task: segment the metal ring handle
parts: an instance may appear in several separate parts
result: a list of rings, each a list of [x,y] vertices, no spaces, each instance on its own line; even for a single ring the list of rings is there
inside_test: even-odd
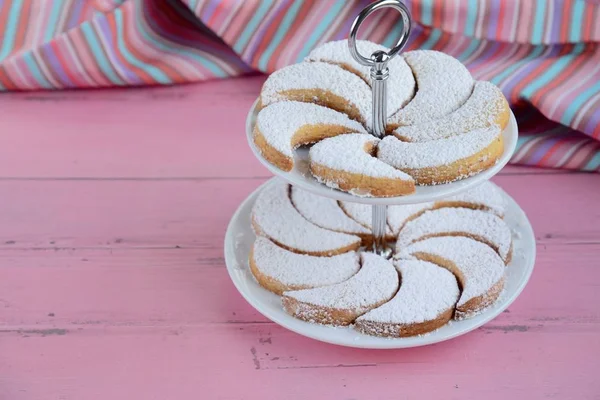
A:
[[[352,25],[348,43],[351,54],[356,61],[363,65],[371,67],[378,63],[386,64],[392,58],[398,54],[406,44],[408,40],[411,28],[411,17],[408,8],[401,2],[397,0],[379,0],[364,8],[354,21]],[[395,9],[401,14],[403,25],[403,31],[396,44],[388,53],[378,51],[373,55],[377,56],[368,59],[359,53],[356,44],[357,35],[360,26],[370,14],[380,9],[389,7]]]

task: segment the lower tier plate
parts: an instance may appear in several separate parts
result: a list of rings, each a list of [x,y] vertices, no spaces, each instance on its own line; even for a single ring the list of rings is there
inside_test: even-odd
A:
[[[249,270],[248,261],[249,251],[256,237],[251,226],[251,210],[260,190],[266,185],[270,184],[277,178],[273,178],[254,191],[240,206],[232,218],[226,232],[224,250],[226,264],[228,272],[236,288],[249,304],[270,320],[296,333],[321,341],[350,347],[380,349],[406,348],[427,345],[450,339],[467,333],[483,325],[502,313],[521,293],[530,277],[535,263],[536,245],[533,230],[524,212],[514,200],[502,190],[506,205],[505,220],[513,232],[513,255],[511,263],[507,267],[507,273],[504,291],[494,305],[475,317],[462,321],[454,321],[433,332],[420,336],[404,338],[380,338],[362,334],[349,327],[330,327],[301,321],[289,315],[283,310],[279,296],[264,289],[256,281]]]

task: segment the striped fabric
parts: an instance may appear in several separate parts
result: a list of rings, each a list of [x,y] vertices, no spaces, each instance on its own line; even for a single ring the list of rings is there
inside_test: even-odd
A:
[[[370,0],[22,0],[0,0],[0,90],[30,90],[140,85],[164,85],[241,75],[253,70],[268,72],[299,61],[320,43],[346,37],[353,18]],[[441,50],[463,61],[477,79],[491,80],[503,90],[519,119],[521,138],[513,163],[600,172],[600,2],[590,0],[406,0],[416,23],[408,47]],[[361,37],[390,45],[398,33],[397,14],[392,11],[372,15],[361,30]]]

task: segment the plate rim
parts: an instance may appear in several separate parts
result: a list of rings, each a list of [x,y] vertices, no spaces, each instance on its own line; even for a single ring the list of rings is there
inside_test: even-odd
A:
[[[254,122],[258,113],[257,106],[261,97],[258,97],[253,103],[247,115],[245,125],[247,142],[252,152],[262,165],[275,175],[281,178],[290,184],[296,186],[320,196],[336,199],[336,200],[375,205],[402,205],[415,204],[438,200],[447,197],[453,196],[474,188],[493,177],[503,169],[508,163],[516,150],[518,139],[518,126],[515,117],[511,109],[508,123],[502,134],[504,138],[504,151],[496,164],[490,168],[470,177],[450,183],[430,186],[423,186],[430,190],[439,189],[427,196],[415,194],[393,197],[364,197],[353,195],[349,193],[330,188],[313,178],[314,184],[309,184],[304,179],[292,179],[300,174],[294,169],[290,172],[281,170],[266,160],[254,143],[253,136]]]
[[[426,334],[422,336],[407,338],[386,338],[364,335],[373,340],[379,340],[378,345],[365,345],[360,341],[353,343],[343,343],[312,333],[310,329],[304,330],[291,326],[277,316],[263,309],[261,304],[242,288],[237,276],[234,275],[235,250],[230,248],[235,244],[233,226],[249,203],[254,201],[263,188],[281,178],[274,177],[263,183],[248,195],[238,207],[229,222],[224,240],[224,253],[227,272],[236,289],[250,306],[251,306],[262,315],[279,326],[303,336],[323,342],[335,345],[354,348],[378,349],[382,350],[419,347],[442,342],[464,335],[477,329],[495,318],[511,305],[520,296],[530,279],[534,269],[537,253],[534,231],[526,214],[516,201],[501,188],[494,184],[501,192],[503,196],[511,201],[517,206],[520,217],[524,223],[522,227],[526,233],[532,238],[533,247],[530,251],[531,256],[527,262],[525,273],[522,279],[511,295],[503,302],[484,311],[480,316],[486,315],[467,329],[452,332],[443,338],[439,338]],[[351,328],[335,328],[294,319],[301,326],[307,326],[331,329],[353,329]],[[266,289],[259,287],[259,289],[269,293]],[[451,321],[451,323],[459,323],[463,321]]]

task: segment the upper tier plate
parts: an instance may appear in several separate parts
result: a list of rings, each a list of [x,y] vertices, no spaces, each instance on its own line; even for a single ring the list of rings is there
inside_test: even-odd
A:
[[[494,166],[471,177],[456,182],[432,186],[417,186],[414,194],[404,196],[383,198],[361,197],[330,188],[316,180],[310,172],[308,161],[308,147],[296,149],[294,160],[294,168],[289,172],[283,171],[270,163],[264,158],[254,143],[253,138],[253,132],[258,112],[256,108],[258,100],[253,104],[246,121],[246,132],[249,145],[257,159],[273,173],[287,181],[291,184],[319,195],[344,201],[369,204],[388,205],[413,204],[432,201],[458,194],[475,186],[489,179],[500,171],[509,161],[516,148],[518,136],[518,129],[515,117],[511,112],[509,123],[503,132],[504,146],[504,152]]]

